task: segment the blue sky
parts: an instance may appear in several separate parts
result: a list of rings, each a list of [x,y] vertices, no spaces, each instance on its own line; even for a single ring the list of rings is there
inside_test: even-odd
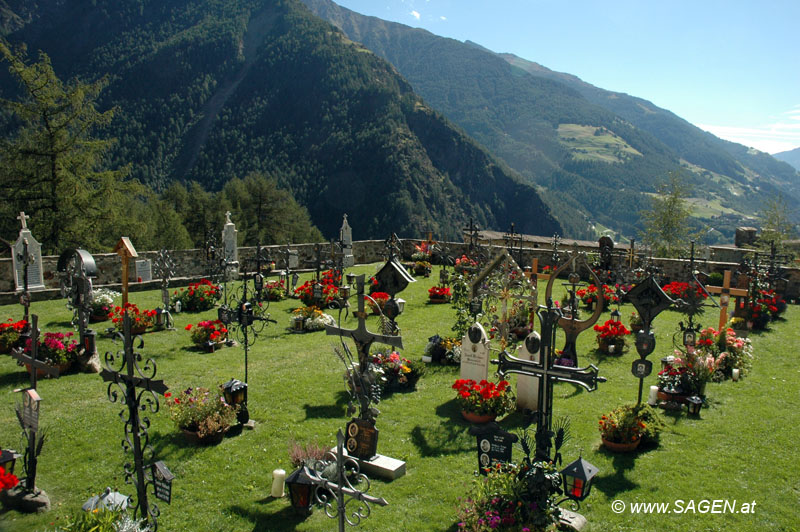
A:
[[[672,0],[668,2],[564,0],[333,0],[340,5],[361,13],[426,29],[438,35],[472,41],[497,52],[510,52],[556,71],[571,73],[599,87],[642,97],[723,138],[772,153],[800,147],[800,0],[763,0],[759,2],[740,0]]]

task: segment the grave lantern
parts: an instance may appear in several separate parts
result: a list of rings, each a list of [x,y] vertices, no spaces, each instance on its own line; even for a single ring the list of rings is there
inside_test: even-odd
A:
[[[237,420],[242,424],[246,424],[249,420],[249,414],[247,410],[247,384],[237,379],[232,379],[222,385],[223,393],[226,403],[233,406],[239,406],[239,411],[237,414]]]
[[[311,512],[312,502],[312,496],[314,487],[310,477],[306,471],[306,467],[303,465],[292,473],[285,481],[289,491],[292,506],[298,514],[307,514]]]
[[[581,457],[565,467],[561,472],[563,478],[564,490],[565,496],[576,501],[583,501],[589,494],[591,489],[593,477],[598,473],[598,469]]]
[[[356,274],[352,273],[347,273],[345,277],[346,277],[347,283],[351,286],[355,285],[356,281]]]
[[[620,321],[620,317],[621,315],[618,309],[614,309],[611,313],[611,321],[614,323],[619,323]]]
[[[689,415],[695,416],[699,416],[700,412],[703,402],[701,398],[695,395],[687,398],[687,410]]]
[[[349,285],[343,285],[339,290],[339,295],[341,299],[346,300],[349,298],[351,289]]]
[[[383,312],[388,319],[393,320],[400,314],[399,306],[397,302],[394,298],[391,298],[384,303]]]
[[[671,365],[674,361],[675,356],[671,355],[667,355],[669,356],[662,357],[661,360],[661,369],[663,370],[665,369],[667,365]]]
[[[263,276],[260,272],[255,274],[253,278],[254,286],[255,291],[260,294],[263,289],[264,283],[264,278]]]
[[[20,456],[12,450],[0,450],[0,467],[2,467],[7,474],[13,474],[14,470],[16,459]]]
[[[401,298],[397,298],[396,301],[398,308],[398,314],[402,314],[404,310],[404,307],[406,302],[405,300]]]
[[[478,298],[473,298],[471,301],[469,306],[471,315],[476,316],[482,312],[482,301]]]

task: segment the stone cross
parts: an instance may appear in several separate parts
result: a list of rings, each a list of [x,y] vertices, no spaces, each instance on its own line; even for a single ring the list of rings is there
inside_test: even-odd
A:
[[[224,252],[224,256],[226,264],[226,277],[229,269],[238,274],[239,264],[237,237],[238,231],[230,218],[231,214],[229,210],[226,214],[226,221],[222,233],[222,239]]]
[[[344,214],[341,228],[339,234],[339,241],[342,247],[343,258],[342,260],[343,268],[353,267],[354,263],[353,249],[352,230],[347,219],[347,214]]]
[[[534,331],[525,340],[529,352],[539,351],[539,361],[522,360],[504,351],[499,352],[498,359],[491,362],[498,366],[497,373],[502,377],[510,373],[529,376],[539,379],[538,400],[539,409],[537,417],[536,450],[536,460],[549,461],[552,444],[552,409],[554,386],[557,382],[567,382],[579,385],[590,392],[596,390],[599,382],[606,382],[605,378],[598,375],[598,369],[593,365],[580,369],[554,365],[552,356],[555,327],[561,316],[561,311],[553,305],[552,299],[548,299],[546,307],[540,307],[538,314],[542,332],[541,337]]]
[[[21,223],[21,229],[27,229],[27,225],[26,223],[29,218],[30,220],[30,216],[25,214],[22,210],[17,218]]]
[[[137,509],[141,518],[146,519],[152,524],[157,523],[158,510],[156,505],[149,505],[147,497],[147,484],[153,480],[146,470],[151,467],[145,464],[145,453],[151,458],[154,452],[149,442],[148,428],[150,424],[148,417],[141,417],[139,412],[149,408],[155,414],[160,406],[157,394],[163,396],[168,389],[163,380],[155,379],[157,371],[156,364],[152,359],[148,359],[143,367],[139,365],[142,355],[134,350],[134,339],[131,333],[131,318],[126,312],[123,317],[123,331],[124,347],[122,352],[116,355],[110,352],[105,353],[105,366],[100,374],[103,381],[108,382],[107,396],[111,402],[119,402],[127,407],[127,417],[122,412],[120,416],[125,423],[124,432],[123,449],[133,453],[134,464],[124,464],[126,481],[134,484],[137,490],[136,505],[133,514],[135,518]],[[121,366],[115,369],[118,355],[122,355]],[[145,404],[140,403],[143,397]]]
[[[17,240],[12,246],[12,265],[14,273],[15,289],[22,292],[20,303],[27,307],[30,297],[29,290],[41,290],[45,288],[44,284],[41,254],[41,245],[33,236],[27,227],[26,220],[30,217],[21,212],[18,218],[21,222],[21,228]]]
[[[735,288],[731,288],[731,278],[732,272],[726,269],[723,276],[723,287],[711,286],[707,286],[706,289],[709,293],[719,295],[720,316],[719,321],[719,331],[722,331],[728,319],[728,308],[730,301],[730,296],[744,297],[748,297],[748,290]]]

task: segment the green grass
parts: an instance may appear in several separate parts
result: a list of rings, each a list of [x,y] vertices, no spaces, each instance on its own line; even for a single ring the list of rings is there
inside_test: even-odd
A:
[[[570,149],[573,157],[579,160],[599,161],[609,163],[616,163],[623,162],[635,156],[643,156],[640,152],[628,144],[620,137],[611,131],[604,128],[575,124],[560,124],[557,131],[560,142]]]
[[[567,462],[581,454],[600,469],[593,492],[580,511],[589,519],[591,531],[796,530],[800,487],[797,476],[796,428],[800,423],[797,401],[800,369],[792,348],[800,343],[800,330],[792,325],[800,313],[793,305],[771,331],[754,336],[756,359],[751,376],[741,381],[708,385],[709,406],[697,420],[683,414],[667,416],[668,426],[659,446],[630,455],[614,455],[601,448],[596,426],[599,415],[622,403],[635,401],[638,382],[630,373],[633,351],[619,358],[605,357],[594,350],[594,334],[589,330],[578,339],[581,363],[595,363],[608,381],[592,394],[563,383],[556,387],[554,415],[570,415],[574,435],[562,451]],[[336,339],[320,332],[302,335],[286,333],[293,300],[272,304],[270,310],[279,323],[265,330],[249,353],[250,415],[258,421],[255,430],[228,437],[216,447],[195,447],[187,444],[172,425],[165,409],[151,416],[150,436],[156,454],[175,474],[172,505],[161,504],[161,531],[330,531],[337,525],[318,510],[305,520],[294,516],[286,499],[273,500],[269,496],[273,468],[291,469],[287,452],[289,440],[335,442],[335,432],[346,424],[342,367],[331,351]],[[450,388],[458,368],[430,367],[413,393],[395,394],[381,402],[379,453],[407,461],[407,475],[393,482],[373,481],[370,494],[386,498],[390,506],[374,508],[359,530],[395,531],[455,530],[455,507],[471,481],[476,467],[475,443],[459,414]],[[43,399],[41,422],[50,432],[39,461],[38,485],[49,493],[54,510],[38,516],[9,511],[0,512],[0,531],[43,531],[61,522],[87,499],[109,485],[131,494],[123,481],[120,406],[106,400],[106,386],[97,374],[68,374],[57,380],[40,380],[39,392]],[[215,315],[177,314],[177,330],[145,334],[144,353],[157,361],[160,376],[173,391],[192,385],[214,386],[234,377],[243,378],[243,349],[228,348],[209,354],[192,351],[185,325]],[[436,269],[431,277],[410,285],[401,295],[407,301],[406,312],[399,318],[407,357],[420,357],[430,335],[449,333],[454,313],[448,305],[427,305],[427,290],[438,277]],[[616,515],[610,503],[615,501],[666,503],[722,499],[756,503],[755,514]],[[0,355],[0,446],[19,449],[22,445],[12,407],[19,396],[11,390],[28,385],[28,376],[8,357]],[[67,330],[69,315],[61,300],[32,304],[44,330]],[[650,358],[655,363],[671,351],[671,338],[681,316],[667,311],[655,320],[658,346]],[[130,298],[142,307],[153,308],[160,302],[159,292],[136,292]],[[21,316],[20,306],[0,307],[0,318]],[[501,423],[506,429],[519,427],[519,415],[512,415]],[[99,341],[100,353],[116,348],[109,339]],[[710,310],[701,323],[716,324],[716,312]],[[354,270],[371,274],[375,266],[361,266]],[[654,375],[645,381],[645,389],[656,381]],[[370,329],[376,329],[376,318],[370,318]]]

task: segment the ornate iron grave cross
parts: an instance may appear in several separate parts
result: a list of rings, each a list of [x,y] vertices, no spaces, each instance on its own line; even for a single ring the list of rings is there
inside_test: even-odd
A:
[[[150,424],[149,418],[140,416],[139,412],[149,408],[152,413],[157,413],[159,409],[159,395],[164,395],[168,388],[162,380],[156,380],[157,368],[154,359],[147,359],[143,367],[139,365],[143,357],[134,347],[134,339],[131,334],[131,317],[126,313],[123,317],[123,334],[120,335],[124,342],[123,350],[116,353],[105,352],[104,367],[100,374],[103,380],[108,382],[107,395],[110,402],[127,406],[127,418],[124,410],[119,414],[124,423],[123,451],[133,453],[133,464],[127,462],[123,465],[126,482],[134,485],[137,491],[134,518],[138,510],[141,518],[146,519],[152,530],[157,530],[157,518],[160,514],[157,504],[148,504],[147,485],[155,482],[153,475],[155,470],[152,462],[154,450],[149,441],[148,428]],[[160,462],[158,470],[163,476],[164,465]],[[139,343],[137,349],[143,348],[143,341],[138,337]],[[164,492],[156,489],[156,497]],[[146,459],[152,463],[145,464]]]
[[[153,267],[155,275],[162,278],[160,285],[163,309],[162,313],[159,316],[159,320],[163,320],[164,326],[170,330],[174,330],[174,323],[170,312],[171,302],[169,291],[169,283],[175,271],[175,263],[169,251],[162,248],[155,257]],[[176,312],[180,311],[176,309]]]
[[[568,316],[560,314],[558,318],[558,325],[565,331],[565,345],[562,351],[561,358],[570,359],[575,367],[578,365],[576,343],[578,335],[583,331],[594,325],[598,321],[603,309],[604,297],[602,285],[599,279],[589,266],[585,253],[579,253],[576,246],[569,259],[552,273],[546,287],[545,300],[551,301],[554,282],[568,266],[571,270],[568,279],[572,290],[568,289],[570,296],[570,311]],[[593,314],[586,320],[577,320],[577,304],[576,293],[580,278],[577,269],[579,260],[588,269],[598,291],[597,300]]]
[[[634,305],[642,321],[642,328],[636,332],[635,345],[640,359],[633,362],[631,371],[633,375],[639,379],[639,383],[637,405],[641,403],[644,378],[650,375],[652,371],[652,363],[645,358],[654,351],[656,342],[654,334],[651,329],[652,320],[660,313],[670,307],[674,303],[664,292],[656,281],[654,276],[650,275],[643,281],[637,284],[626,296],[627,300]]]
[[[30,387],[21,391],[23,395],[22,408],[17,410],[17,415],[24,435],[28,441],[27,449],[24,454],[24,466],[26,475],[25,482],[25,489],[29,492],[35,491],[35,480],[38,462],[37,458],[42,446],[37,443],[38,422],[40,413],[40,403],[41,399],[36,389],[39,371],[56,378],[60,375],[58,368],[49,365],[44,361],[38,359],[39,337],[38,316],[34,314],[31,318],[29,329],[31,344],[30,355],[26,355],[23,348],[16,348],[11,351],[10,356],[29,367],[30,379]]]
[[[553,434],[552,427],[552,410],[554,386],[557,382],[567,382],[579,385],[590,392],[596,390],[599,382],[606,382],[605,378],[598,375],[598,368],[592,364],[585,368],[576,368],[554,365],[552,354],[557,325],[563,317],[559,308],[554,306],[552,300],[548,298],[546,307],[540,306],[537,313],[541,326],[541,336],[534,331],[525,339],[525,347],[529,353],[539,352],[539,362],[520,359],[504,351],[499,352],[498,359],[490,361],[498,367],[497,373],[502,377],[510,373],[539,378],[538,399],[539,410],[536,415],[537,426],[536,439],[536,460],[550,461]]]
[[[468,245],[468,254],[471,259],[476,260],[476,256],[478,252],[479,242],[479,227],[475,225],[472,218],[470,218],[469,225],[461,230],[466,233]]]
[[[519,266],[522,262],[522,245],[523,239],[521,234],[515,232],[515,224],[511,222],[510,230],[503,235],[504,245]]]
[[[326,334],[340,336],[344,353],[335,348],[336,354],[344,364],[350,379],[351,399],[354,395],[359,403],[358,418],[354,418],[348,423],[347,430],[349,437],[347,447],[351,455],[368,460],[376,454],[378,431],[375,427],[375,418],[380,412],[370,404],[380,400],[380,392],[370,368],[371,362],[369,354],[371,345],[376,342],[403,349],[402,336],[377,334],[367,330],[366,325],[365,296],[364,291],[365,277],[362,273],[356,277],[358,309],[354,314],[358,319],[357,329],[348,330],[337,326],[326,326]],[[356,346],[359,370],[355,371],[350,350],[344,342],[345,337],[351,338]],[[355,407],[351,401],[348,410],[349,415],[355,414]]]

